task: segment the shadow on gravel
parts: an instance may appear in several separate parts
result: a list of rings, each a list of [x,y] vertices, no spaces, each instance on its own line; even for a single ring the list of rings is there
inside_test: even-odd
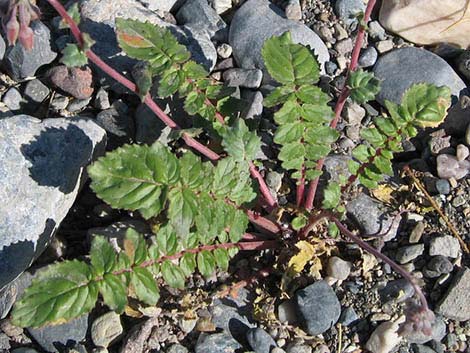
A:
[[[74,125],[70,125],[66,128],[48,128],[41,132],[34,140],[27,144],[21,146],[21,151],[27,160],[31,161],[31,166],[29,169],[32,179],[42,186],[49,186],[58,188],[62,193],[67,194],[73,191],[78,183],[81,170],[78,166],[84,166],[83,156],[88,156],[92,155],[93,144],[89,138],[81,129]]]

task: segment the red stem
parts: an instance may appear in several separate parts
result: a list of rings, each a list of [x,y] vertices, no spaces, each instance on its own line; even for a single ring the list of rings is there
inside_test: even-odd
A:
[[[270,233],[277,234],[281,232],[281,230],[280,226],[276,223],[266,218],[261,216],[257,213],[251,210],[247,210],[246,212],[251,223],[255,224],[264,229],[270,232]]]
[[[302,176],[296,189],[296,203],[297,207],[301,207],[302,204],[304,200],[305,186],[305,166],[303,166],[302,169]]]
[[[357,35],[351,58],[351,61],[347,73],[346,82],[349,77],[350,73],[356,69],[358,65],[358,61],[360,52],[364,39],[366,28],[360,25]],[[332,128],[336,128],[346,101],[350,93],[346,84],[345,84],[342,90],[335,107],[335,116],[330,125]],[[319,178],[315,178],[310,184],[305,204],[305,208],[310,211],[313,207],[313,204],[316,192],[318,186]],[[365,12],[363,21],[366,23],[369,21],[372,11],[376,3],[376,0],[369,0]],[[324,159],[322,159],[317,162],[316,170],[322,171],[324,163]]]

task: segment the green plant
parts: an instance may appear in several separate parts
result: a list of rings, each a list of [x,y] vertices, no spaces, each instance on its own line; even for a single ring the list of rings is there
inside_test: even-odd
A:
[[[98,196],[115,208],[138,211],[155,225],[155,234],[148,239],[130,230],[118,253],[103,237],[96,237],[92,243],[89,259],[68,261],[50,266],[41,272],[20,301],[16,303],[12,316],[15,323],[21,326],[38,326],[70,319],[91,310],[100,296],[111,309],[123,312],[129,295],[148,305],[155,305],[159,297],[157,281],[183,289],[185,278],[197,270],[206,277],[211,276],[217,267],[227,270],[230,258],[239,250],[259,250],[293,246],[292,242],[265,240],[246,232],[250,221],[275,235],[281,235],[281,226],[249,210],[257,195],[249,174],[257,181],[263,202],[271,209],[277,206],[253,161],[260,148],[260,140],[254,131],[250,131],[243,121],[235,117],[227,118],[222,114],[230,97],[230,89],[208,78],[208,73],[191,59],[188,51],[178,43],[168,30],[132,20],[117,20],[117,40],[128,55],[145,62],[135,85],[108,66],[91,51],[89,40],[81,33],[73,19],[56,0],[48,0],[65,20],[77,40],[77,45],[70,45],[63,61],[71,65],[81,65],[85,56],[139,96],[167,126],[180,131],[180,136],[187,145],[210,160],[204,162],[191,152],[158,144],[125,146],[109,153],[89,167],[92,188]],[[369,73],[351,70],[347,85],[343,90],[333,113],[328,103],[330,98],[315,85],[319,78],[319,66],[311,50],[292,42],[289,32],[266,41],[263,51],[266,66],[271,76],[280,84],[265,100],[267,107],[281,106],[273,116],[276,123],[275,140],[280,146],[279,158],[285,170],[292,170],[297,186],[297,207],[291,215],[292,228],[299,231],[292,239],[308,239],[310,232],[320,220],[328,220],[332,231],[338,231],[390,265],[412,283],[421,302],[411,310],[407,324],[427,333],[433,316],[427,305],[425,297],[410,275],[398,265],[349,230],[341,222],[341,203],[356,178],[367,188],[373,188],[382,180],[383,174],[391,174],[393,153],[401,150],[401,140],[416,135],[417,128],[437,125],[443,120],[450,103],[450,90],[425,84],[416,85],[406,92],[400,105],[387,102],[390,117],[383,116],[375,119],[372,126],[362,131],[366,144],[355,148],[350,166],[351,177],[338,183],[330,183],[325,191],[322,206],[317,212],[310,212],[324,156],[329,153],[338,136],[335,128],[347,95],[360,102],[373,99],[379,88],[379,82]],[[148,93],[154,78],[158,81],[158,94],[163,97],[176,94],[184,100],[187,113],[205,118],[209,123],[206,127],[210,136],[225,152],[223,157],[196,140],[188,131],[181,130],[154,102]],[[361,26],[351,64],[354,69],[365,28]],[[375,1],[369,1],[364,18],[368,19]],[[305,181],[312,182],[304,205]]]

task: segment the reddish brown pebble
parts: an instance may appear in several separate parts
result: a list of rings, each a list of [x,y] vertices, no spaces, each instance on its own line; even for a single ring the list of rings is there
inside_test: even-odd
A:
[[[49,72],[49,78],[54,85],[60,89],[78,99],[85,99],[90,97],[93,93],[92,80],[92,72],[89,67],[83,68],[84,69],[75,67],[69,68],[64,65],[53,67]]]

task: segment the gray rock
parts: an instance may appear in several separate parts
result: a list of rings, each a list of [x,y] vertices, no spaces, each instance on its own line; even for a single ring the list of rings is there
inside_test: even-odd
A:
[[[436,307],[436,312],[448,318],[458,321],[466,321],[470,319],[470,296],[467,294],[470,293],[470,270],[466,266],[455,276],[448,290]]]
[[[21,94],[15,87],[11,87],[2,97],[2,101],[11,111],[15,111],[20,109],[23,102],[23,99]]]
[[[470,50],[465,50],[457,59],[457,67],[459,72],[468,80],[470,80]]]
[[[58,325],[51,325],[40,328],[27,328],[28,332],[37,343],[45,350],[49,352],[62,352],[66,346],[68,346],[74,343],[78,343],[84,340],[87,332],[88,324],[88,313],[87,315],[83,315],[64,324]]]
[[[11,353],[38,353],[37,350],[34,349],[29,347],[19,347],[21,348],[17,348],[11,351]]]
[[[9,351],[11,347],[8,336],[2,332],[0,332],[0,352],[9,352]]]
[[[270,353],[286,353],[284,350],[278,347],[277,347],[273,349]]]
[[[35,75],[36,71],[42,66],[50,63],[56,58],[57,54],[51,49],[50,30],[40,21],[35,21],[30,25],[34,33],[34,41],[32,50],[26,50],[19,42],[14,45],[7,48],[3,61],[7,71],[12,78],[16,80],[20,80]]]
[[[105,131],[90,119],[81,118],[65,119],[58,118],[41,120],[25,115],[18,115],[0,120],[0,155],[4,156],[0,168],[0,177],[2,184],[0,191],[0,235],[0,269],[0,288],[2,288],[25,270],[42,252],[72,205],[81,186],[85,181],[83,174],[85,167],[96,157],[104,152],[105,140]]]
[[[70,113],[75,113],[79,112],[83,110],[87,107],[91,100],[91,96],[90,98],[84,99],[74,99],[71,101],[69,103],[66,108]]]
[[[424,252],[424,244],[415,244],[417,245],[412,245],[406,246],[399,248],[397,252],[395,257],[397,261],[401,264],[404,264],[409,262],[415,259],[419,256],[421,256]]]
[[[69,103],[69,98],[58,93],[56,93],[53,98],[50,105],[52,110],[59,111],[66,109]]]
[[[150,10],[155,11],[161,11],[168,12],[172,11],[176,9],[184,3],[184,0],[141,0]]]
[[[335,48],[338,53],[339,56],[343,56],[353,51],[353,43],[351,38],[347,38],[336,43]]]
[[[449,179],[454,178],[457,180],[464,178],[470,171],[470,161],[464,160],[459,161],[456,157],[448,154],[440,154],[436,159],[438,176],[443,179]]]
[[[361,52],[358,62],[359,66],[363,68],[365,68],[373,66],[376,62],[378,57],[378,53],[376,49],[374,47],[370,46]]]
[[[448,195],[450,193],[451,189],[449,181],[445,179],[438,179],[435,184],[436,191],[440,194],[444,195]]]
[[[413,345],[413,347],[412,348],[414,353],[436,353],[436,351],[435,351],[429,347],[422,345]]]
[[[291,300],[286,300],[279,305],[278,310],[278,318],[281,323],[285,323],[294,324],[298,322],[298,320],[295,303]]]
[[[385,30],[380,24],[378,21],[370,21],[368,25],[368,33],[370,37],[371,38],[377,40],[385,40],[386,38],[386,34]]]
[[[134,121],[129,113],[127,105],[120,100],[113,102],[112,107],[99,113],[96,117],[96,121],[108,132],[108,149],[111,150],[129,142],[134,139],[135,131]]]
[[[339,280],[344,280],[349,276],[351,269],[352,264],[351,263],[340,258],[335,256],[331,256],[328,261],[327,272],[328,276],[332,277]]]
[[[237,350],[243,348],[229,333],[221,332],[223,333],[211,334],[201,334],[198,339],[195,348],[195,353],[233,353],[237,352]]]
[[[209,33],[205,29],[189,24],[182,27],[179,31],[177,37],[183,45],[185,45],[192,54],[192,58],[197,62],[205,67],[207,71],[211,72],[215,65],[217,60],[217,52]]]
[[[211,38],[213,36],[219,31],[226,29],[227,25],[226,24],[212,7],[208,4],[207,0],[186,0],[183,6],[178,11],[176,15],[179,24],[184,25],[189,25],[193,27],[206,30]]]
[[[3,60],[5,54],[6,48],[6,44],[4,40],[2,35],[0,35],[0,60]]]
[[[438,255],[433,257],[426,265],[426,267],[423,272],[424,275],[429,278],[435,278],[441,276],[439,275],[450,273],[453,269],[453,265],[451,261],[446,257]]]
[[[298,21],[302,19],[302,10],[301,5],[299,0],[288,0],[287,4],[285,8],[285,13],[287,18],[292,20],[296,20]]]
[[[261,84],[263,76],[262,70],[258,69],[253,69],[231,68],[233,69],[226,70],[223,74],[223,78],[227,85],[233,87],[238,86],[248,88],[258,88]]]
[[[438,341],[438,342],[442,340],[446,334],[446,324],[441,316],[436,316],[435,322],[432,325],[432,331],[430,336],[426,335],[422,332],[414,331],[405,337],[408,342],[418,344],[424,344],[433,340]]]
[[[312,353],[312,348],[306,345],[300,344],[292,344],[287,347],[286,353]]]
[[[352,219],[357,222],[362,229],[364,233],[363,235],[369,235],[377,233],[383,233],[390,229],[382,238],[386,241],[392,239],[396,236],[400,221],[401,221],[401,216],[396,219],[393,225],[394,217],[392,215],[388,215],[381,205],[373,199],[362,193],[346,205],[347,212]]]
[[[96,109],[103,110],[110,108],[109,96],[107,92],[107,91],[102,88],[100,88],[96,94],[93,104]]]
[[[266,40],[275,35],[280,35],[287,31],[290,31],[294,42],[311,46],[318,58],[323,71],[324,65],[329,59],[328,49],[319,37],[313,31],[303,24],[285,18],[282,10],[267,0],[248,0],[235,14],[231,22],[229,38],[229,42],[233,49],[233,56],[241,68],[252,69],[256,68],[263,69],[265,68],[261,52],[262,46]]]
[[[185,347],[179,344],[174,344],[165,352],[168,353],[189,353],[188,349]]]
[[[29,81],[26,85],[24,92],[24,94],[25,98],[32,102],[39,103],[43,102],[49,94],[50,92],[49,88],[39,80],[38,79],[34,79],[34,80]]]
[[[217,52],[219,56],[223,59],[225,59],[229,58],[232,54],[233,50],[231,46],[230,45],[226,43],[221,43],[217,48]]]
[[[439,255],[452,258],[457,258],[460,253],[460,245],[458,239],[453,236],[449,235],[438,237],[433,237],[430,243],[429,256],[435,256]]]
[[[277,345],[273,338],[264,330],[261,328],[252,328],[247,333],[247,340],[249,344],[253,351],[257,353],[261,353],[270,352],[273,347],[274,349]]]
[[[376,43],[376,47],[377,51],[381,54],[388,52],[394,48],[394,44],[393,40],[383,40],[385,41],[380,41]]]
[[[263,99],[264,99],[263,95],[260,91],[242,90],[242,98],[246,104],[240,116],[244,119],[255,119],[260,118],[263,111]]]
[[[404,279],[393,280],[388,282],[385,287],[380,290],[379,293],[382,301],[387,302],[394,301],[398,302],[403,302],[412,297],[414,293],[414,289],[410,282]]]
[[[365,11],[366,6],[363,0],[336,0],[334,9],[337,15],[347,26],[351,26],[353,24],[357,24],[357,15]]]
[[[215,10],[217,14],[222,14],[226,12],[230,9],[232,8],[232,0],[209,0],[209,2],[211,5]]]
[[[123,329],[120,318],[120,315],[113,311],[111,311],[94,320],[94,321],[91,327],[91,337],[93,342],[96,346],[107,347],[123,333]]]
[[[398,103],[399,103],[404,92],[411,86],[416,83],[427,83],[434,84],[438,86],[448,86],[454,96],[459,97],[460,92],[466,88],[465,84],[445,60],[427,50],[411,47],[393,50],[379,58],[374,68],[374,73],[376,77],[382,80],[381,92],[377,95],[377,99],[382,105],[386,99]]]
[[[346,307],[342,312],[339,321],[342,325],[348,326],[355,322],[359,319],[359,317],[353,307]]]
[[[338,320],[341,313],[341,308],[340,303],[333,289],[324,281],[318,281],[307,287],[296,292],[294,300],[299,318],[302,325],[309,334],[314,336],[323,333],[334,325]]]

